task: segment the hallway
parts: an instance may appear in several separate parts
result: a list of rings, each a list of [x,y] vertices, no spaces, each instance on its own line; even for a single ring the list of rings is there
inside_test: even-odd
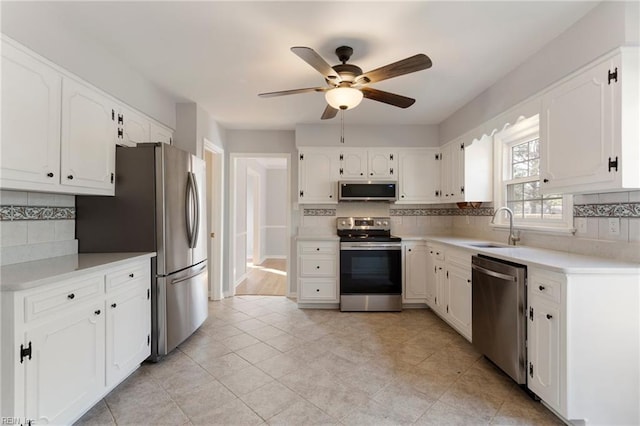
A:
[[[236,288],[235,295],[253,295],[284,296],[286,293],[286,259],[267,259],[259,265],[254,265],[251,263],[247,263],[247,267],[248,271],[247,276]]]

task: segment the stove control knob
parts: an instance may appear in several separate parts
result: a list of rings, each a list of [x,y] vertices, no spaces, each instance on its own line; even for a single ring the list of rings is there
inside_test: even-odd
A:
[[[382,222],[382,225],[386,227],[387,226],[389,225],[388,220],[387,222],[386,220]]]
[[[340,223],[341,226],[345,226],[347,225],[347,221],[346,220],[342,220]]]
[[[382,224],[382,222],[380,221],[376,221],[375,224],[377,226],[381,226]]]

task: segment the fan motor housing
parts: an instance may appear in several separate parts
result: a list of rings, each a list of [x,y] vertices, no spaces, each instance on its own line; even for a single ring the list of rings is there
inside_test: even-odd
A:
[[[363,72],[361,68],[355,65],[351,64],[339,64],[332,67],[340,76],[343,82],[348,82],[353,83],[357,77],[363,74]]]

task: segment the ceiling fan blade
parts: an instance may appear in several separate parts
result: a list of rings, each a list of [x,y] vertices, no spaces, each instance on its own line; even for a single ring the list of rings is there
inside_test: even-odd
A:
[[[291,51],[302,59],[323,75],[324,77],[330,81],[338,83],[341,79],[337,72],[316,52],[312,49],[307,47],[292,47]]]
[[[305,88],[289,90],[273,92],[261,93],[257,96],[264,97],[272,97],[288,95],[303,93],[314,92],[324,92],[330,88],[318,87],[312,88]]]
[[[327,105],[321,117],[322,120],[330,119],[334,118],[337,114],[338,110],[334,108],[329,105]]]
[[[402,108],[407,108],[415,103],[415,99],[392,93],[375,89],[368,87],[364,87],[360,89],[363,93],[364,97],[369,99],[388,104]]]
[[[418,54],[408,58],[398,61],[365,73],[356,79],[356,83],[363,84],[372,83],[411,73],[426,69],[432,67],[432,62],[430,58],[423,54]]]

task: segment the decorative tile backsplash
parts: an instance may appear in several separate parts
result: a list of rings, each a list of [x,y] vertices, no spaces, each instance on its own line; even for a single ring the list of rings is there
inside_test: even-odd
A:
[[[0,206],[0,221],[33,220],[66,220],[75,219],[76,215],[75,207],[62,207],[40,206]]]
[[[491,207],[487,207],[483,208],[470,209],[450,208],[426,208],[422,209],[406,208],[392,208],[388,211],[390,216],[493,216],[495,210]]]
[[[303,209],[303,215],[306,216],[336,216],[336,209],[334,208],[329,208],[325,209],[321,208],[307,208]]]
[[[594,204],[582,204],[574,205],[573,210],[573,217],[617,217],[640,218],[640,202],[630,202],[628,203]]]

